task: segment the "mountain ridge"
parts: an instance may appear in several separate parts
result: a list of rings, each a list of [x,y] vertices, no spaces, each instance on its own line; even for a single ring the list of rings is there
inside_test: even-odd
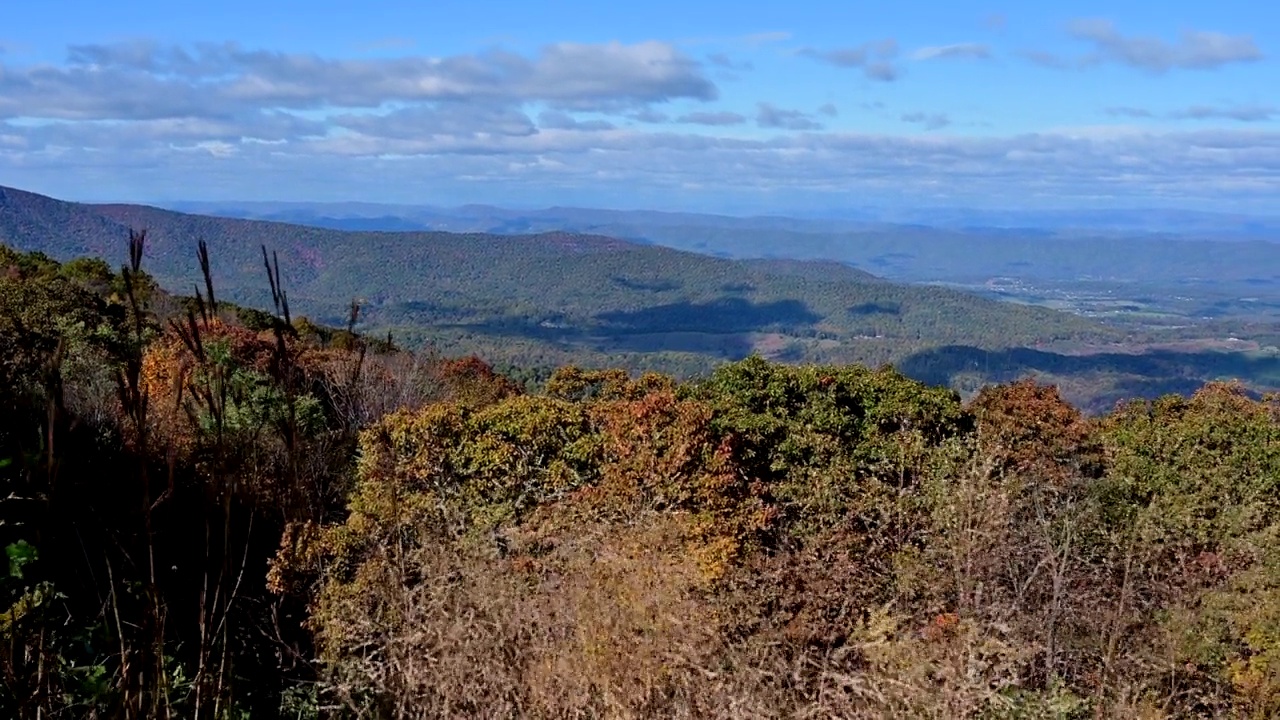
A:
[[[197,239],[209,243],[215,280],[223,296],[249,304],[267,305],[266,283],[262,275],[262,245],[280,257],[283,277],[296,310],[330,322],[341,319],[353,297],[367,305],[362,317],[375,326],[447,326],[521,328],[548,341],[540,328],[570,326],[584,337],[603,336],[601,348],[624,328],[628,336],[679,329],[683,333],[782,335],[816,352],[856,340],[890,340],[914,345],[953,342],[993,347],[1001,343],[1030,344],[1109,332],[1103,326],[1068,314],[998,302],[947,289],[891,283],[868,272],[834,261],[812,262],[789,258],[735,260],[597,234],[554,231],[533,234],[343,231],[270,221],[196,215],[143,205],[70,203],[20,191],[9,191],[0,202],[0,240],[23,250],[40,250],[60,259],[92,253],[122,263],[126,228],[148,229],[147,266],[163,284],[181,291],[199,282],[193,251]],[[742,337],[739,350],[755,346],[756,340]],[[556,337],[554,342],[577,342],[574,337]],[[885,360],[894,353],[877,353],[873,359]],[[733,312],[747,312],[747,322]]]
[[[888,222],[863,218],[788,218],[772,215],[753,217],[657,211],[560,208],[517,210],[478,205],[454,208],[307,203],[181,203],[226,217],[253,217],[347,230],[433,230],[514,233],[531,233],[550,229],[597,233],[725,258],[833,259],[897,282],[945,284],[989,295],[983,286],[994,278],[1013,278],[1032,288],[1031,297],[1068,292],[1082,281],[1108,283],[1107,289],[1132,298],[1187,295],[1187,288],[1206,298],[1205,307],[1270,288],[1280,294],[1280,276],[1261,272],[1280,265],[1280,218],[1168,210],[1099,212],[1085,227],[1070,227],[1071,213],[1062,211],[937,215],[929,225],[925,211]]]
[[[398,343],[453,355],[474,353],[503,368],[550,368],[569,364],[657,371],[685,377],[704,374],[721,363],[754,354],[791,362],[898,366],[915,377],[969,394],[986,383],[1032,375],[1061,383],[1068,398],[1101,413],[1123,398],[1183,391],[1206,380],[1238,377],[1260,392],[1280,387],[1269,326],[1191,330],[1192,347],[1159,355],[1143,355],[1153,342],[1183,338],[1178,333],[1109,325],[1078,315],[930,284],[907,284],[836,261],[789,257],[733,259],[606,235],[551,230],[540,234],[357,231],[184,213],[144,205],[71,203],[8,188],[0,194],[0,241],[22,250],[41,250],[61,260],[89,254],[123,265],[128,228],[147,228],[149,241],[144,266],[170,291],[187,294],[203,285],[195,258],[197,239],[209,243],[217,297],[251,307],[271,307],[261,248],[278,256],[293,313],[324,325],[345,326],[353,298],[361,304],[359,331],[394,334]],[[1245,353],[1214,352],[1220,338],[1250,337]],[[1102,306],[1116,304],[1109,291],[1100,290]]]

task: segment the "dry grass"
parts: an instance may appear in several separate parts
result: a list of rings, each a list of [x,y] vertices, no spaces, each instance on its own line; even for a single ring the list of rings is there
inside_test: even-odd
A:
[[[488,718],[948,718],[1013,715],[1016,703],[1003,693],[1015,683],[1026,651],[986,629],[948,615],[920,627],[886,609],[836,622],[845,630],[837,646],[819,641],[796,624],[821,624],[817,616],[834,611],[835,593],[823,597],[829,604],[794,615],[797,622],[734,639],[726,623],[734,609],[720,596],[687,548],[695,527],[686,516],[652,514],[624,526],[587,526],[550,548],[534,538],[514,538],[506,556],[464,540],[412,552],[404,561],[370,564],[382,577],[363,579],[385,589],[372,600],[368,594],[328,598],[328,610],[348,619],[324,638],[332,653],[332,690],[361,718],[481,717]],[[1045,709],[1029,708],[1017,717],[1059,717]]]

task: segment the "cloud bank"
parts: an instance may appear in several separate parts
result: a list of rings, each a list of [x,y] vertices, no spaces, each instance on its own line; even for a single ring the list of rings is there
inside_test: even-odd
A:
[[[1155,203],[1215,205],[1228,200],[1267,208],[1280,193],[1280,133],[1264,124],[1280,117],[1271,105],[1192,105],[1160,112],[1130,107],[1108,108],[1114,118],[1181,120],[1170,132],[1107,126],[1001,136],[961,134],[946,112],[896,107],[872,96],[851,98],[807,106],[756,98],[745,106],[726,106],[714,79],[715,59],[702,64],[669,42],[555,44],[524,55],[498,49],[446,57],[336,58],[248,49],[232,43],[184,47],[145,42],[73,46],[61,64],[22,64],[0,57],[0,181],[73,197],[97,187],[101,199],[362,199],[417,203],[521,200],[552,205],[571,193],[575,202],[614,206],[687,204],[702,209],[790,207],[819,202],[976,203]],[[1095,62],[1123,63],[1154,73],[1251,61],[1261,55],[1250,39],[1191,32],[1176,42],[1125,37],[1107,23],[1073,25],[1073,33],[1094,46]],[[776,49],[880,81],[900,78],[898,43],[887,40],[833,49]],[[922,61],[988,58],[987,46],[963,43],[920,48],[909,58]],[[875,114],[891,127],[859,130]],[[1214,120],[1238,127],[1208,129]]]

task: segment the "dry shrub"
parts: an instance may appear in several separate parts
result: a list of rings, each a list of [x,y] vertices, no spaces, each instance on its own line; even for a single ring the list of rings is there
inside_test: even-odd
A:
[[[513,397],[478,409],[442,404],[391,417],[362,436],[360,471],[347,523],[297,532],[278,558],[279,581],[296,586],[318,579],[313,616],[332,693],[360,717],[897,718],[1267,717],[1275,713],[1279,573],[1275,570],[1280,462],[1273,409],[1224,388],[1211,388],[1193,400],[1130,408],[1099,424],[1085,419],[1051,388],[1027,382],[987,391],[944,432],[924,432],[911,418],[912,396],[864,409],[851,375],[848,399],[822,373],[797,374],[813,388],[730,377],[731,403],[609,373],[564,372],[556,378],[556,397]]]
[[[568,543],[560,543],[550,555],[535,562],[536,589],[529,599],[533,615],[528,621],[542,629],[540,646],[531,648],[528,678],[531,709],[556,717],[583,714],[634,717],[687,714],[688,706],[698,698],[702,672],[713,656],[718,641],[703,594],[707,583],[698,559],[685,551],[698,535],[698,529],[688,516],[653,514],[624,527],[594,527]]]
[[[686,548],[697,541],[698,529],[687,515],[653,513],[627,524],[582,526],[552,543],[535,533],[510,535],[505,558],[484,546],[460,540],[414,551],[402,562],[365,563],[360,572],[384,591],[329,597],[344,620],[338,633],[332,624],[322,640],[339,655],[331,658],[333,688],[364,717],[725,718],[1063,717],[1072,700],[1065,696],[1059,706],[1031,707],[1011,693],[1027,651],[957,615],[944,614],[921,626],[885,607],[864,614],[858,606],[856,568],[829,566],[838,579],[773,632],[757,631],[736,639],[724,629],[724,607],[713,599],[720,589]],[[834,614],[841,589],[854,596],[843,615]]]
[[[363,591],[331,594],[326,599],[326,616],[343,620],[326,624],[321,638],[331,657],[335,692],[366,716],[413,717],[625,717],[686,716],[699,700],[701,680],[718,642],[702,594],[706,583],[697,562],[683,552],[694,528],[687,517],[654,515],[625,526],[586,527],[548,551],[529,538],[535,556],[520,550],[502,559],[473,542],[454,540],[416,550],[401,559],[365,563],[360,569]],[[383,592],[366,592],[376,584]]]
[[[806,546],[774,555],[759,554],[730,577],[718,600],[723,636],[730,639],[721,662],[735,669],[724,692],[762,717],[885,718],[910,717],[948,718],[1017,716],[1038,717],[1035,706],[1020,694],[1024,667],[1036,657],[1033,646],[1021,644],[1012,627],[950,612],[922,613],[918,605],[930,605],[929,599],[915,598],[910,588],[896,587],[888,558],[876,557],[866,538],[840,530],[814,538]],[[1061,709],[1073,700],[1066,696],[1059,698]],[[714,714],[710,717],[738,717],[732,714]]]

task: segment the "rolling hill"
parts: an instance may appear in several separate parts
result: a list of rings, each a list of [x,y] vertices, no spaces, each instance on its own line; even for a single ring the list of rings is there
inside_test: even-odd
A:
[[[921,213],[890,221],[725,216],[708,214],[566,208],[515,210],[479,205],[449,208],[354,204],[190,203],[180,207],[209,214],[281,221],[340,229],[531,233],[549,230],[591,232],[729,258],[786,257],[794,259],[831,259],[857,266],[888,278],[910,282],[969,282],[997,276],[1061,282],[1085,278],[1143,282],[1163,286],[1212,283],[1280,286],[1280,278],[1271,269],[1280,261],[1280,219],[1246,218],[1223,214],[1159,211],[1080,214],[1044,212],[1006,213]]]
[[[9,188],[0,190],[0,242],[62,259],[89,254],[123,262],[127,228],[148,229],[147,268],[167,287],[180,292],[197,282],[194,248],[199,238],[209,243],[218,289],[224,297],[255,306],[268,303],[260,247],[278,254],[294,311],[324,322],[340,322],[353,297],[363,302],[366,328],[437,329],[506,344],[523,342],[602,352],[670,351],[729,358],[757,351],[780,357],[885,362],[922,348],[950,344],[995,348],[1110,336],[1107,328],[1068,314],[992,301],[944,288],[895,284],[839,263],[767,259],[733,260],[595,235],[549,232],[522,236],[481,233],[347,231],[274,222],[187,214],[147,206],[73,204]]]
[[[200,282],[194,250],[200,238],[209,244],[219,297],[262,308],[270,302],[261,247],[277,254],[293,311],[323,324],[343,325],[352,299],[362,302],[361,330],[393,333],[400,345],[427,345],[447,354],[475,353],[500,366],[534,373],[567,363],[655,370],[685,376],[704,373],[720,362],[756,353],[785,361],[893,364],[917,378],[971,393],[983,384],[1032,374],[1060,384],[1071,401],[1100,412],[1121,398],[1192,389],[1207,380],[1241,378],[1259,391],[1280,387],[1276,358],[1265,351],[1250,354],[1181,350],[1150,357],[1123,332],[1081,316],[1030,305],[1003,302],[944,287],[893,282],[840,262],[775,258],[731,259],[643,242],[531,226],[532,235],[473,232],[352,230],[184,213],[146,206],[73,203],[0,187],[0,243],[62,259],[92,254],[122,265],[128,228],[149,230],[145,267],[168,289],[187,294]]]

